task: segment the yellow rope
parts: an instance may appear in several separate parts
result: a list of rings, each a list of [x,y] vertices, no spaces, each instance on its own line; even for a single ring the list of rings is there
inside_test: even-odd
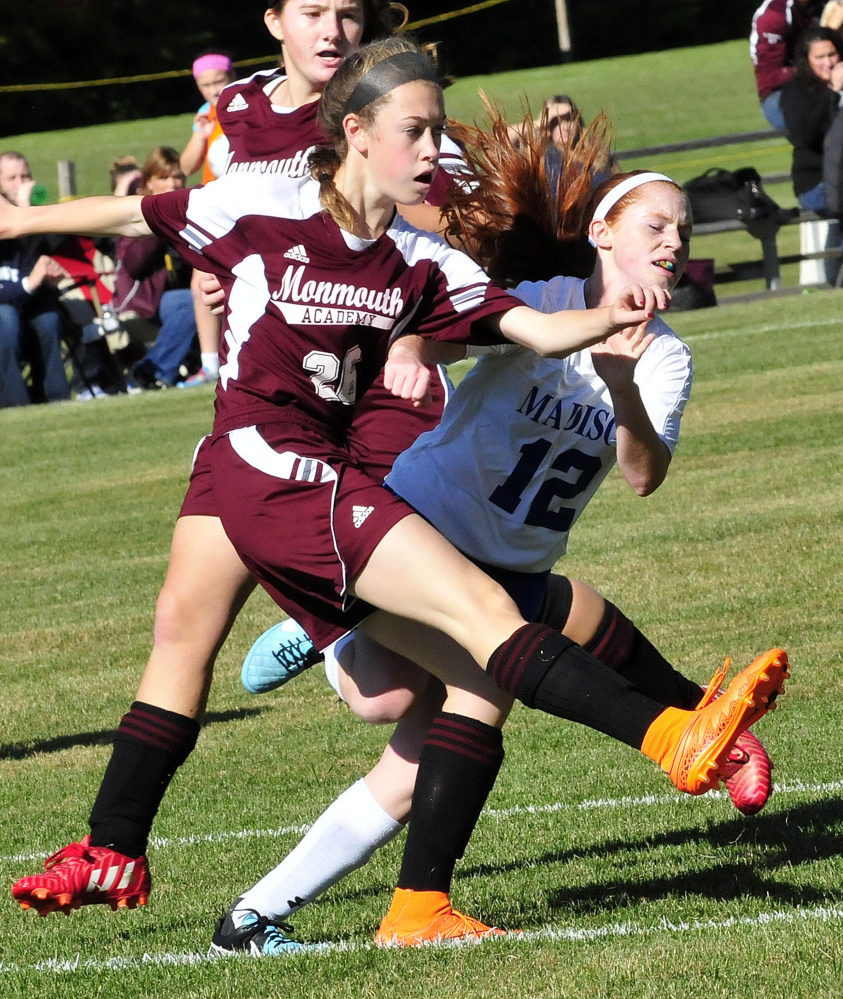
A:
[[[116,78],[70,82],[7,85],[0,86],[0,93],[67,90],[90,87],[106,86],[171,79],[192,75],[192,69],[184,69]],[[503,4],[511,0],[485,0],[474,5],[413,22],[406,25],[403,30],[411,30],[441,22]],[[247,67],[260,64],[276,62],[278,58],[277,54],[264,57],[257,57],[233,62],[234,67]]]

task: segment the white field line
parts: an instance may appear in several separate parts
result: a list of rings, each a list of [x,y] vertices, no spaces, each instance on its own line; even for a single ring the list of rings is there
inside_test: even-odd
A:
[[[784,324],[767,324],[751,326],[737,326],[733,329],[714,331],[707,333],[680,335],[690,345],[699,342],[737,336],[745,337],[749,335],[778,332],[785,330],[789,332],[801,329],[843,325],[843,321],[839,318],[834,317],[823,320],[808,320],[800,322],[791,322]]]
[[[541,805],[524,805],[503,809],[484,809],[483,816],[499,819],[505,819],[521,815],[535,815],[569,811],[625,809],[666,805],[671,804],[694,805],[723,800],[727,797],[725,791],[712,791],[702,796],[694,796],[683,794],[644,795],[639,797],[627,796],[616,798],[588,799],[577,803],[553,803]],[[293,835],[302,836],[310,827],[309,823],[268,829],[248,829],[170,838],[150,837],[150,847],[155,850],[212,843],[259,838],[280,838]],[[774,784],[775,795],[794,794],[815,795],[843,790],[843,781],[811,784],[796,780],[783,784]],[[15,864],[40,860],[49,855],[44,851],[30,853],[0,856],[0,864]]]
[[[809,320],[799,323],[785,323],[781,324],[767,323],[755,326],[737,326],[733,329],[723,330],[714,330],[710,333],[688,333],[687,336],[679,334],[691,347],[696,343],[701,343],[705,340],[720,340],[724,337],[732,337],[736,336],[745,337],[760,333],[779,333],[785,331],[790,333],[796,330],[815,329],[819,326],[843,326],[843,320],[836,318]]]
[[[587,928],[549,926],[510,935],[504,940],[499,937],[485,939],[511,945],[541,941],[549,941],[573,944],[592,941],[655,936],[659,934],[707,933],[766,926],[820,923],[843,919],[843,909],[817,906],[764,912],[752,917],[731,917],[721,920],[670,921],[664,918],[651,925],[630,922]],[[53,958],[31,964],[0,963],[0,974],[19,975],[35,972],[65,973],[79,971],[129,971],[143,968],[200,965],[221,959],[197,952],[162,952],[131,957],[83,958],[78,954],[72,958]],[[345,940],[340,942],[305,945],[299,950],[280,955],[282,959],[301,960],[314,955],[371,951],[376,949],[372,941]],[[485,940],[468,942],[446,941],[428,946],[443,947],[482,946]],[[254,960],[249,955],[235,955],[234,960]]]

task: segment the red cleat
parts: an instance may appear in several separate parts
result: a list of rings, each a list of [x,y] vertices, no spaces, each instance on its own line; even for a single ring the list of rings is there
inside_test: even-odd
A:
[[[73,842],[44,861],[46,873],[23,877],[12,888],[13,896],[23,909],[35,909],[42,917],[59,910],[66,915],[86,904],[109,904],[113,910],[146,905],[151,887],[151,880],[146,857],[131,858],[105,847],[92,847],[89,843],[90,836],[86,836],[80,843]]]
[[[746,731],[738,739],[733,750],[732,756],[723,771],[722,782],[736,808],[743,814],[749,816],[757,813],[765,806],[772,792],[771,770],[773,766],[763,745],[752,732]]]

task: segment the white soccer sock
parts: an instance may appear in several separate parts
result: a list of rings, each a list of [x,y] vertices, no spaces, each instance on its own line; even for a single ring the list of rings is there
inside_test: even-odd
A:
[[[273,919],[283,919],[313,901],[322,893],[353,871],[363,866],[377,849],[393,839],[404,827],[387,813],[376,800],[361,778],[337,798],[320,816],[292,852],[273,870],[242,896],[236,907],[238,912],[249,908]]]
[[[219,356],[218,352],[201,352],[201,367],[207,372],[214,375],[218,374],[219,370]]]

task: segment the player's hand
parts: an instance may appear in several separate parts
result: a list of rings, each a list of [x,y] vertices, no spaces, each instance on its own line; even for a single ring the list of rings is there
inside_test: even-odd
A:
[[[656,311],[668,309],[670,302],[670,295],[666,290],[657,286],[645,286],[633,284],[623,289],[610,310],[610,321],[615,328],[612,332],[617,332],[628,327],[636,327],[654,318]]]
[[[16,202],[19,207],[29,207],[31,204],[31,194],[33,189],[36,185],[34,179],[23,181],[19,185],[16,197]]]
[[[208,273],[204,273],[198,280],[198,282],[202,303],[210,310],[213,315],[219,315],[223,313],[225,302],[225,294],[218,279],[215,275]]]
[[[593,365],[596,373],[606,384],[610,390],[619,389],[632,383],[636,364],[655,337],[653,333],[647,333],[646,323],[635,327],[629,327],[611,336],[590,348]]]
[[[397,340],[390,349],[389,356],[384,367],[384,385],[394,396],[412,401],[415,408],[430,405],[431,397],[429,389],[430,379],[430,370],[422,361],[416,344],[408,341],[415,341],[415,337],[411,336]]]

